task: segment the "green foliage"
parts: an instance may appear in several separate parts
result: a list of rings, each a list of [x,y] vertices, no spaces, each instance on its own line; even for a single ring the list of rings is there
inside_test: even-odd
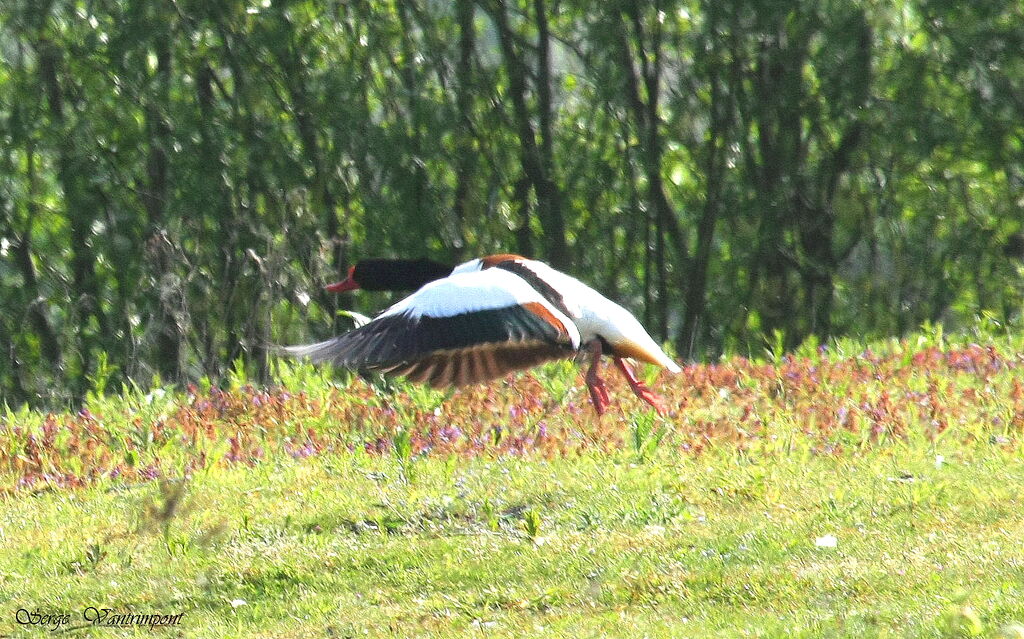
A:
[[[776,328],[772,330],[771,335],[764,336],[765,348],[766,354],[770,362],[777,365],[781,362],[786,352],[786,337],[784,331]]]
[[[415,411],[426,413],[433,413],[438,410],[441,406],[451,395],[451,391],[439,391],[434,389],[427,385],[409,383],[402,380],[392,382],[396,392],[408,397]]]
[[[548,363],[544,365],[543,372],[538,378],[545,393],[545,399],[550,399],[556,406],[564,404],[571,391],[576,387],[578,373],[578,367],[573,361],[563,360]]]
[[[699,452],[726,442],[741,451],[768,451],[808,457],[843,449],[866,451],[881,446],[900,454],[903,447],[931,450],[938,460],[946,446],[964,439],[1016,445],[1024,413],[1024,388],[1018,379],[1019,352],[1024,349],[1024,337],[1013,334],[978,343],[976,330],[965,336],[927,325],[924,331],[905,340],[891,339],[867,343],[844,338],[820,345],[814,339],[776,364],[734,357],[713,365],[692,365],[679,375],[662,374],[648,384],[662,400],[669,416],[659,417],[631,393],[620,375],[608,375],[612,404],[605,419],[596,419],[583,391],[558,405],[546,400],[541,389],[583,389],[578,370],[574,381],[565,367],[542,367],[499,384],[479,385],[443,394],[400,382],[388,393],[357,377],[339,384],[328,370],[290,361],[273,368],[279,376],[272,388],[259,388],[240,376],[231,388],[144,389],[124,384],[121,394],[88,392],[89,401],[81,410],[54,415],[7,407],[0,415],[0,477],[10,490],[84,486],[107,477],[130,483],[163,477],[208,476],[227,466],[264,463],[278,456],[301,459],[333,450],[356,450],[393,456],[399,478],[411,486],[425,457],[445,457],[450,480],[456,481],[457,457],[533,455],[559,457],[609,450],[628,450],[634,464],[648,464],[665,450]],[[909,482],[904,502],[909,510],[925,509],[949,488],[940,481],[924,485]]]
[[[411,432],[409,428],[402,428],[393,435],[392,443],[395,457],[399,465],[400,472],[404,480],[408,483],[412,481],[414,476],[412,437]]]
[[[110,388],[160,379],[176,385],[233,386],[270,380],[274,345],[305,342],[348,329],[360,312],[376,312],[392,299],[374,293],[338,297],[321,289],[357,258],[382,255],[427,255],[452,262],[484,253],[512,251],[548,259],[633,308],[659,341],[670,340],[687,359],[768,352],[775,360],[811,338],[902,336],[926,322],[961,332],[985,317],[985,331],[1013,332],[1024,308],[1024,231],[1020,202],[1024,71],[1019,3],[896,2],[682,3],[490,2],[230,3],[12,1],[0,7],[0,400],[49,408],[96,403]],[[570,400],[564,379],[554,376],[547,391],[558,405]]]
[[[631,421],[631,441],[633,451],[636,455],[638,462],[643,463],[653,454],[661,443],[667,431],[665,427],[661,425],[653,412],[647,412],[635,416]]]
[[[528,509],[523,514],[522,526],[527,538],[534,542],[538,541],[541,529],[541,517],[539,512],[535,509]]]
[[[90,393],[87,397],[87,403],[93,403],[101,400],[106,390],[107,386],[117,371],[117,366],[111,365],[107,352],[102,352],[98,355],[96,372],[88,377],[90,384]]]
[[[246,369],[245,361],[242,357],[238,357],[234,361],[231,369],[228,374],[229,389],[233,391],[237,391],[249,383],[248,375]]]
[[[498,516],[493,503],[490,499],[485,499],[481,509],[482,515],[482,520],[485,522],[487,529],[493,532],[500,532],[500,525]]]

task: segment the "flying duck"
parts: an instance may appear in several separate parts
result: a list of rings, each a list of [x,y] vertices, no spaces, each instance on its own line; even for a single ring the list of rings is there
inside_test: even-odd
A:
[[[631,313],[582,282],[541,262],[508,253],[474,259],[454,267],[427,260],[374,259],[361,261],[349,269],[347,278],[325,288],[337,292],[357,290],[416,291],[352,332],[318,343],[285,348],[289,354],[352,369],[374,371],[439,388],[483,382],[554,359],[571,358],[586,350],[592,357],[586,380],[592,403],[600,416],[609,405],[608,391],[599,371],[602,354],[610,355],[636,395],[664,416],[665,409],[660,399],[637,377],[626,358],[659,365],[676,374],[682,369],[660,348]]]

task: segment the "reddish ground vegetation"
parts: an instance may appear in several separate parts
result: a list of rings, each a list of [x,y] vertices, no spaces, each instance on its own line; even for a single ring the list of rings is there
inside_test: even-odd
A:
[[[542,373],[460,390],[443,402],[417,401],[402,393],[386,393],[359,379],[341,388],[308,390],[242,387],[233,391],[190,389],[177,396],[106,399],[75,414],[9,414],[0,420],[0,492],[83,486],[104,477],[131,482],[186,475],[214,465],[263,463],[275,456],[303,457],[361,449],[373,455],[391,454],[397,432],[408,431],[413,455],[506,455],[567,456],[592,451],[611,451],[635,446],[635,420],[654,419],[616,376],[608,375],[614,406],[602,420],[595,416],[579,378],[563,398],[554,397]],[[831,454],[913,437],[985,440],[997,445],[1015,446],[1024,425],[1024,385],[1018,375],[1024,355],[990,346],[971,345],[946,351],[934,347],[879,356],[867,350],[854,357],[833,357],[822,348],[815,359],[786,356],[776,365],[736,357],[714,365],[688,365],[680,376],[661,375],[653,386],[669,407],[669,418],[653,423],[654,430],[664,429],[661,445],[673,447],[682,454],[698,454],[711,445],[749,446],[781,437],[804,437],[815,454]]]

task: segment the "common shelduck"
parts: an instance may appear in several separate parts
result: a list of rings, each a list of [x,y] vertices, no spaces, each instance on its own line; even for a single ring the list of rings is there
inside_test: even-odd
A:
[[[663,402],[638,378],[625,358],[659,365],[677,374],[681,368],[667,356],[630,312],[575,278],[558,271],[542,262],[507,253],[475,259],[453,267],[426,260],[367,259],[350,268],[346,279],[326,287],[329,291],[374,290],[418,290],[357,329],[324,342],[286,348],[290,354],[351,369],[374,371],[438,388],[483,382],[554,359],[570,358],[585,350],[592,356],[586,377],[591,400],[599,416],[606,410],[610,399],[599,369],[601,354],[610,355],[636,395],[665,415]]]

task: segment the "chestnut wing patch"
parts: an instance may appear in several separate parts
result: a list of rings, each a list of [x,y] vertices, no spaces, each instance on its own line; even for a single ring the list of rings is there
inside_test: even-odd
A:
[[[513,305],[508,307],[475,311],[446,317],[414,316],[407,314],[384,315],[346,334],[318,344],[290,348],[291,354],[308,357],[316,362],[329,362],[345,368],[378,371],[390,376],[404,376],[415,382],[427,383],[435,387],[458,386],[490,380],[550,360],[573,356],[574,348],[564,326],[548,312],[538,313],[527,306]]]

